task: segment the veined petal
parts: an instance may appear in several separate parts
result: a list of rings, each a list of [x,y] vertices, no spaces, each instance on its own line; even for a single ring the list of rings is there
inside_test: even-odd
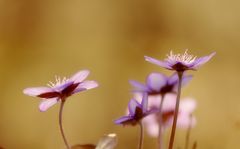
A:
[[[58,98],[54,98],[50,99],[47,99],[42,101],[39,106],[39,110],[42,112],[44,112],[49,108],[58,102]]]
[[[168,64],[167,62],[162,61],[152,58],[153,57],[144,56],[145,60],[153,64],[155,64],[168,69],[172,69]]]
[[[137,106],[141,107],[141,106],[135,99],[131,99],[128,105],[128,107],[130,115],[134,115],[135,113],[136,108]]]
[[[166,85],[167,83],[167,77],[164,75],[160,73],[151,73],[147,78],[147,84],[149,87],[150,88],[155,91],[160,91],[162,87]]]
[[[137,91],[146,92],[148,89],[145,85],[139,82],[134,80],[130,80],[129,83],[134,87],[135,87],[134,91]]]
[[[195,60],[192,66],[193,69],[195,69],[209,61],[216,53],[217,52],[215,52],[211,53],[211,54],[207,56],[201,57]]]
[[[88,70],[82,70],[78,72],[71,77],[70,80],[74,82],[74,83],[81,82],[85,79],[87,79],[85,78],[89,75],[90,71]]]
[[[51,88],[47,87],[34,87],[32,88],[27,88],[23,90],[23,93],[30,96],[37,96],[41,94],[52,92],[54,92],[56,91]]]
[[[132,119],[132,118],[128,116],[124,116],[114,121],[115,124],[121,124]]]

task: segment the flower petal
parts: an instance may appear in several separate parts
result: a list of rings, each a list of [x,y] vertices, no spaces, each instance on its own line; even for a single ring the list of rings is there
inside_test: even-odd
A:
[[[85,78],[89,75],[90,71],[88,70],[82,70],[78,72],[71,77],[70,80],[74,82],[74,83],[81,82],[85,79],[87,79]]]
[[[169,69],[173,69],[167,64],[169,63],[162,61],[152,58],[153,57],[144,56],[145,60],[153,64],[155,64],[162,67]]]
[[[83,91],[94,88],[98,87],[98,83],[95,81],[83,81],[85,82],[81,82],[78,86],[73,92],[73,94]]]
[[[139,82],[134,80],[130,80],[129,83],[134,87],[135,87],[134,91],[137,91],[144,92],[148,91],[148,88],[143,84]]]
[[[152,137],[157,137],[158,135],[159,126],[157,121],[157,117],[156,114],[151,114],[153,115],[150,115],[146,117],[142,120],[146,129],[147,133]]]
[[[161,90],[161,88],[167,84],[167,78],[164,74],[158,73],[151,73],[147,78],[147,86],[153,90],[157,92]]]
[[[115,124],[123,124],[123,123],[128,121],[132,119],[132,118],[128,116],[124,116],[114,121]]]
[[[200,66],[204,64],[210,60],[216,53],[217,52],[214,52],[210,54],[210,55],[198,58],[199,59],[196,59],[192,66],[193,69],[196,69]]]
[[[44,112],[49,108],[58,102],[58,98],[54,98],[50,99],[47,99],[42,101],[39,106],[39,110],[42,112]]]
[[[68,80],[70,81],[65,82],[65,83],[54,86],[54,88],[53,89],[58,92],[61,92],[62,91],[73,84],[75,82]]]
[[[173,90],[176,91],[177,91],[178,86],[178,82],[179,82],[177,73],[175,73],[169,78],[168,83],[168,84],[173,85],[174,85],[174,86]],[[190,82],[192,80],[193,76],[194,75],[185,75],[185,74],[184,72],[182,79],[182,86],[184,86]]]
[[[148,94],[146,93],[144,94],[143,95],[141,105],[142,105],[142,109],[143,113],[146,113],[148,108]]]
[[[181,100],[180,105],[180,107],[179,107],[182,112],[186,113],[190,113],[189,116],[196,108],[196,106],[197,104],[195,100],[190,98],[186,98],[188,99]]]
[[[23,90],[23,93],[30,96],[34,96],[34,97],[39,95],[42,94],[51,92],[55,92],[56,91],[51,88],[47,87],[34,87],[32,88],[27,88]]]
[[[98,87],[98,83],[95,81],[85,81],[81,83],[80,83],[77,88],[81,88],[90,89]]]
[[[134,99],[131,99],[128,105],[128,107],[130,115],[134,115],[135,113],[136,108],[137,106],[140,107],[142,106]]]

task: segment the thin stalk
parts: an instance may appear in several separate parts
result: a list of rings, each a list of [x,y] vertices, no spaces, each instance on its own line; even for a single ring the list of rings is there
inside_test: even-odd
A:
[[[61,100],[60,108],[59,113],[59,125],[61,133],[61,135],[67,148],[68,149],[70,149],[70,147],[64,133],[62,122],[62,117],[63,109],[65,101],[63,100]]]
[[[177,122],[178,115],[179,109],[180,99],[181,91],[182,79],[183,73],[184,72],[180,71],[178,73],[179,82],[178,83],[178,90],[176,102],[174,114],[174,118],[172,127],[170,139],[169,144],[169,149],[172,149],[173,147],[175,135]]]
[[[197,147],[197,142],[195,141],[193,145],[192,149],[196,149]]]
[[[140,133],[139,142],[138,149],[142,149],[143,147],[143,136],[144,136],[143,132],[144,134],[143,129],[143,125],[141,121],[139,123],[140,129]]]
[[[159,120],[158,118],[159,126],[158,141],[158,145],[159,149],[163,149],[163,138],[162,134],[163,136],[162,131],[162,112],[163,104],[165,95],[164,93],[161,97],[161,100],[159,108],[159,118],[158,116]]]
[[[191,126],[192,122],[192,115],[190,115],[190,122],[188,126],[186,137],[185,144],[185,149],[188,149],[190,140],[190,136],[191,130],[192,126],[191,128],[192,124]]]

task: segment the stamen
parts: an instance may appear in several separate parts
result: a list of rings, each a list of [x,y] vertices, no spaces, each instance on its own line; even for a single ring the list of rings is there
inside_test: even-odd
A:
[[[165,60],[171,63],[181,62],[187,64],[193,63],[197,57],[193,55],[188,54],[188,52],[187,52],[188,50],[185,50],[184,54],[175,54],[171,51],[170,50],[170,54],[167,54],[167,59]]]
[[[69,80],[65,77],[62,78],[62,80],[59,76],[55,75],[55,82],[49,81],[50,82],[46,85],[52,88],[63,84],[67,82]]]

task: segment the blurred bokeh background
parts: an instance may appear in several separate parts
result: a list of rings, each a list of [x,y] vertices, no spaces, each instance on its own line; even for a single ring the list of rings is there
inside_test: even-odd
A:
[[[38,112],[39,99],[23,95],[22,90],[30,86],[42,86],[54,79],[54,75],[69,76],[81,69],[88,69],[92,71],[89,79],[97,80],[101,87],[71,97],[66,104],[64,114],[64,125],[67,136],[71,144],[97,143],[98,139],[104,134],[116,132],[119,138],[118,149],[129,149],[136,148],[138,139],[138,127],[121,127],[113,124],[113,120],[125,113],[126,105],[131,97],[129,79],[134,79],[144,82],[146,75],[153,71],[164,72],[170,75],[170,72],[146,62],[142,56],[146,55],[162,59],[171,50],[181,52],[186,49],[195,55],[202,56],[216,51],[217,55],[197,72],[188,72],[194,75],[194,79],[183,91],[183,97],[192,97],[197,100],[198,106],[195,114],[197,118],[197,126],[192,130],[191,141],[198,140],[198,149],[240,149],[240,101],[239,97],[240,71],[240,2],[236,0],[203,0],[199,1],[183,0],[123,0],[119,1],[103,0],[0,0],[0,81],[1,85],[0,104],[0,144],[7,149],[63,149],[64,145],[60,135],[57,120],[57,116],[59,105],[53,107],[44,113]],[[156,147],[156,140],[146,135],[144,145],[145,149],[152,149]],[[176,146],[182,147],[186,132],[180,129],[177,134]]]

